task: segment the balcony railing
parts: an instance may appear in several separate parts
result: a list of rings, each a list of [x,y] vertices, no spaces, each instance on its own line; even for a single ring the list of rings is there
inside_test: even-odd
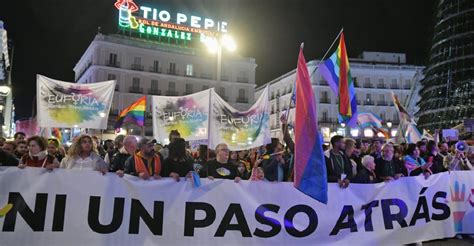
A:
[[[358,105],[362,105],[361,101],[360,100],[356,100],[357,104]]]
[[[166,92],[166,96],[177,96],[180,94],[176,91],[172,91],[168,90]]]
[[[320,103],[329,104],[331,103],[331,100],[328,98],[321,98],[320,101]]]
[[[176,75],[180,74],[178,73],[180,72],[176,69],[167,69],[167,74]]]
[[[411,89],[411,85],[410,84],[406,84],[402,87],[405,89]]]
[[[161,69],[162,68],[150,66],[149,71],[153,73],[161,73],[162,72]]]
[[[372,101],[366,101],[365,100],[364,105],[368,105],[371,106],[369,105],[374,105],[374,102]]]
[[[236,78],[237,82],[248,83],[249,81],[250,80],[246,77],[238,77]]]
[[[106,66],[119,68],[120,66],[120,62],[107,60],[106,62]]]
[[[143,93],[143,88],[135,87],[129,87],[129,92],[132,93]]]
[[[157,89],[148,89],[148,94],[151,95],[161,95],[161,90]]]
[[[238,103],[248,103],[248,98],[246,98],[238,97],[236,101]]]
[[[364,83],[364,88],[373,88],[373,85],[370,83]]]
[[[334,119],[332,118],[323,118],[318,121],[321,123],[330,123],[328,124],[333,123],[334,123]]]
[[[325,80],[321,80],[320,83],[320,85],[327,86],[328,84],[329,83]]]
[[[379,106],[386,106],[389,104],[385,101],[378,101],[377,104]]]
[[[142,71],[144,70],[144,66],[139,64],[131,64],[131,69],[133,70]]]
[[[377,88],[381,89],[385,89],[386,88],[385,84],[377,84]]]
[[[204,79],[212,79],[213,78],[212,74],[206,73],[201,73],[201,76],[200,77]]]
[[[400,89],[399,85],[397,84],[391,84],[390,88],[393,89]]]

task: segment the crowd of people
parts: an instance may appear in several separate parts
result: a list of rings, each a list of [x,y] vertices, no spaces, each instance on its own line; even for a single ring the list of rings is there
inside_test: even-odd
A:
[[[97,136],[81,135],[75,138],[71,146],[64,146],[56,139],[37,136],[26,137],[24,133],[18,131],[10,142],[0,137],[0,166],[16,166],[22,169],[29,167],[44,168],[51,170],[58,168],[86,170],[94,170],[102,173],[113,172],[122,177],[126,174],[133,175],[145,180],[170,177],[180,182],[180,178],[191,176],[191,172],[196,172],[201,178],[216,179],[246,180],[280,182],[292,181],[294,160],[294,143],[289,133],[286,118],[281,117],[284,144],[274,137],[269,145],[242,151],[230,151],[226,143],[219,144],[213,151],[203,144],[196,150],[191,150],[187,141],[182,138],[177,130],[171,131],[169,136],[170,144],[162,147],[154,138],[118,135],[114,140],[101,141]],[[435,173],[457,170],[474,170],[472,147],[461,150],[456,148],[456,142],[437,142],[425,139],[415,144],[400,144],[386,143],[383,139],[363,140],[356,140],[337,135],[331,138],[330,145],[323,145],[328,182],[338,183],[341,188],[346,188],[351,183],[366,183],[389,182],[408,176],[422,175],[426,178]]]

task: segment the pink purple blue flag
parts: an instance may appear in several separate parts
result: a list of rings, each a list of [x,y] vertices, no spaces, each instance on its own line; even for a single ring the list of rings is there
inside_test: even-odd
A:
[[[295,147],[294,182],[294,186],[303,193],[323,203],[327,204],[328,199],[327,190],[327,177],[325,160],[322,148],[322,140],[317,121],[317,115],[315,99],[305,59],[303,53],[303,43],[299,53],[296,76],[296,102],[295,125]]]

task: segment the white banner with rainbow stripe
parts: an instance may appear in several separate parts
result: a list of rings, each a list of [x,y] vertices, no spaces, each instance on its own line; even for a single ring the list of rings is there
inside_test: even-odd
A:
[[[78,128],[101,129],[106,129],[111,105],[115,88],[115,80],[86,84],[74,83],[66,82],[49,78],[41,75],[37,75],[37,121],[39,127]]]

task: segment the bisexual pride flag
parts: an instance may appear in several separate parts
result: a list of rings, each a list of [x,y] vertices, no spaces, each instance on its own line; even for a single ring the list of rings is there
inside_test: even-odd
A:
[[[323,203],[327,204],[328,199],[327,190],[327,177],[325,160],[322,148],[322,138],[320,134],[318,125],[315,99],[305,59],[303,53],[303,43],[299,53],[297,66],[296,79],[296,101],[295,124],[295,151],[294,174],[294,186],[303,193]]]

